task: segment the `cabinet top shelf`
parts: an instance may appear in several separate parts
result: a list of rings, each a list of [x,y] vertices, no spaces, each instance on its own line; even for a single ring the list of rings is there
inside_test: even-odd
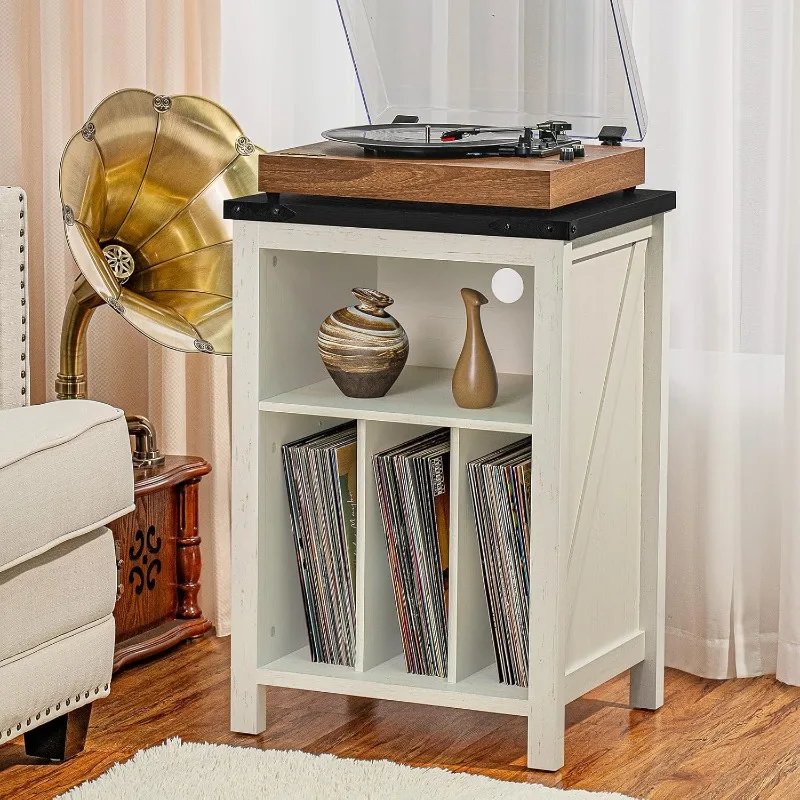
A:
[[[528,434],[532,431],[532,377],[528,375],[499,374],[499,399],[491,409],[464,409],[457,406],[451,394],[452,370],[425,367],[407,366],[386,397],[371,399],[350,398],[342,394],[332,380],[328,379],[263,400],[259,405],[261,410],[288,413],[400,422],[404,423],[501,431]]]

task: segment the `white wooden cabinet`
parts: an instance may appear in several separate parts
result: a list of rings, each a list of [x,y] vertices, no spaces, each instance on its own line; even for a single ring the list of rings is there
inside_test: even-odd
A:
[[[265,686],[280,686],[517,715],[528,718],[528,765],[554,771],[564,763],[564,704],[631,667],[631,705],[655,710],[663,704],[664,556],[666,448],[666,214],[660,214],[571,241],[246,221],[234,221],[233,551],[232,729],[255,734],[265,730],[270,713]],[[448,678],[443,679],[406,674],[371,461],[372,454],[440,425],[451,428],[451,520]],[[352,418],[358,420],[357,657],[354,669],[311,662],[281,462],[282,443]],[[498,684],[465,466],[469,460],[525,435],[533,438],[529,689]],[[351,303],[354,286],[376,287],[396,298],[392,311],[409,333],[411,348],[407,367],[390,394],[379,400],[345,398],[328,377],[316,350],[317,327],[331,311]],[[494,408],[476,411],[457,408],[450,393],[450,378],[465,334],[461,286],[476,288],[491,298],[491,276],[500,267],[513,266],[525,280],[523,298],[508,306],[493,300],[483,311],[484,328],[500,374],[500,395]]]

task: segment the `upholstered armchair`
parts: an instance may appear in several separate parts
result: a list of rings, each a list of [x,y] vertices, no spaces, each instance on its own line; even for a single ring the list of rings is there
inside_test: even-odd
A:
[[[115,638],[113,612],[118,584],[114,543],[106,524],[133,510],[133,478],[128,430],[122,410],[80,399],[29,406],[29,309],[27,291],[26,203],[24,193],[17,188],[0,188],[0,744],[24,734],[27,753],[60,761],[82,750],[93,700],[109,695]]]

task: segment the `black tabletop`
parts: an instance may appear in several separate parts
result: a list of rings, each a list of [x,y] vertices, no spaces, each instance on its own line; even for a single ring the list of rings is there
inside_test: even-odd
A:
[[[637,189],[633,191],[615,193],[549,211],[541,210],[369,200],[285,194],[278,196],[263,193],[224,201],[224,217],[228,219],[281,223],[288,222],[303,224],[485,235],[562,240],[571,240],[669,211],[676,207],[676,193],[672,191]]]

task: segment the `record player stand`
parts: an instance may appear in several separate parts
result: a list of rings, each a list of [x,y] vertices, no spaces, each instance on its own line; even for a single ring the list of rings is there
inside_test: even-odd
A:
[[[557,771],[564,763],[565,704],[631,668],[631,706],[655,710],[663,704],[667,377],[666,225],[673,196],[660,212],[603,229],[616,216],[592,217],[595,233],[571,241],[254,220],[263,211],[263,196],[233,201],[234,233],[233,490],[233,558],[232,729],[257,735],[271,722],[265,687],[278,686],[525,716],[528,721],[527,761],[531,768]],[[404,664],[371,459],[374,453],[441,425],[451,429],[451,520],[448,678],[408,675]],[[358,422],[357,657],[354,669],[311,662],[281,463],[282,443],[352,418]],[[467,461],[526,435],[532,438],[530,688],[500,685],[497,680],[466,470]],[[344,398],[327,376],[316,351],[317,326],[329,312],[347,303],[353,286],[377,287],[396,298],[395,311],[412,340],[409,363],[391,393],[377,401]],[[483,322],[500,371],[500,395],[494,408],[477,411],[457,408],[450,394],[450,376],[464,333],[459,288],[470,285],[491,297],[491,275],[502,265],[517,269],[526,284],[522,299],[507,307],[492,301]]]

